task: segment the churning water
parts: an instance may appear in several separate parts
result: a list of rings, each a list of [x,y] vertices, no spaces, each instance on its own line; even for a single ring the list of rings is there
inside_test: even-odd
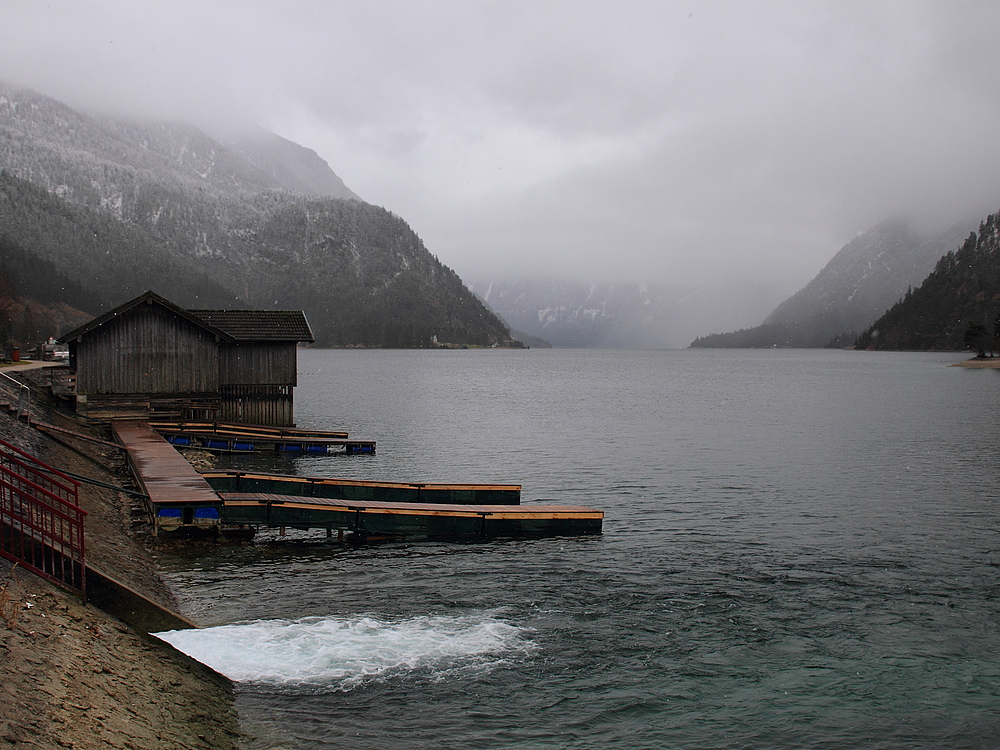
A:
[[[960,355],[818,351],[592,351],[305,351],[301,352],[296,416],[300,426],[349,429],[353,435],[378,439],[377,455],[255,459],[255,467],[304,474],[393,480],[521,483],[524,500],[582,504],[606,510],[602,537],[386,545],[355,549],[329,544],[323,533],[261,534],[255,544],[213,552],[164,553],[162,561],[187,613],[210,628],[164,637],[237,681],[238,705],[253,748],[904,748],[1000,747],[1000,372],[947,367]]]

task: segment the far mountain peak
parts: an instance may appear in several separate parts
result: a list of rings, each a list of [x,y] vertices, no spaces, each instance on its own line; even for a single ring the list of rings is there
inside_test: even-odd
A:
[[[897,217],[884,221],[848,242],[806,286],[783,302],[757,327],[729,333],[714,334],[696,339],[691,346],[730,348],[783,346],[788,347],[822,347],[835,341],[846,345],[913,287],[918,286],[942,256],[967,234],[972,223],[957,223],[944,232],[930,236],[920,236],[907,219]]]

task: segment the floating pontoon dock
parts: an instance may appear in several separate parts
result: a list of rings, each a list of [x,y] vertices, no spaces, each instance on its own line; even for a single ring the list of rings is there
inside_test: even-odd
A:
[[[519,505],[519,485],[440,485],[330,480],[223,472],[200,474],[163,438],[142,422],[113,422],[113,431],[128,453],[130,465],[148,497],[157,534],[185,529],[211,529],[277,527],[347,531],[360,540],[373,538],[440,539],[471,539],[497,537],[573,535],[602,533],[603,512],[579,506]],[[373,499],[377,496],[423,500],[419,502],[395,502]],[[209,481],[232,491],[215,491]],[[269,487],[271,492],[247,491]],[[297,495],[308,489],[314,496]],[[480,498],[493,498],[491,503],[482,503]]]
[[[238,452],[271,451],[304,454],[324,454],[342,451],[348,454],[373,454],[377,446],[374,440],[351,438],[346,431],[325,431],[238,424],[221,422],[178,422],[152,421],[148,424],[172,444],[181,447],[196,447],[211,451]]]
[[[538,505],[534,506],[437,504],[429,503],[360,502],[319,498],[308,498],[260,493],[220,493],[224,505],[222,515],[230,523],[240,523],[256,526],[333,529],[346,530],[363,539],[374,536],[414,539],[476,539],[498,537],[581,535],[602,533],[603,512],[579,506]]]
[[[199,527],[218,527],[220,523],[220,499],[209,484],[178,451],[145,423],[130,421],[112,421],[112,430],[117,440],[125,447],[132,472],[148,497],[156,531],[176,529],[182,526]]]
[[[398,483],[279,475],[231,470],[202,472],[202,476],[217,492],[240,493],[260,493],[347,500],[445,504],[519,505],[521,493],[521,485]]]

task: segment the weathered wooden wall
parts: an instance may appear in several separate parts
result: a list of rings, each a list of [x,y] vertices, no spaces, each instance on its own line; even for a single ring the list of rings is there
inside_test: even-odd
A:
[[[287,331],[279,325],[278,335],[250,313],[223,315],[218,324],[229,325],[232,330],[200,324],[170,303],[149,293],[148,298],[107,314],[69,339],[72,366],[76,368],[77,411],[95,421],[118,419],[206,419],[278,426],[294,426],[292,389],[297,383],[297,350]],[[271,336],[279,340],[252,341],[253,335]],[[299,334],[312,336],[302,318]]]
[[[219,349],[214,337],[189,321],[157,305],[141,304],[85,334],[77,341],[74,354],[77,366],[77,394],[187,394],[219,392]]]
[[[295,342],[249,342],[233,344],[225,343],[219,347],[219,381],[221,386],[236,385],[280,385],[293,386],[297,385],[297,351]]]
[[[286,427],[294,426],[293,415],[293,399],[291,386],[245,385],[225,385],[221,387],[222,397],[220,421]]]
[[[221,400],[218,393],[188,394],[183,396],[136,394],[107,395],[103,394],[77,395],[76,412],[92,422],[107,423],[117,420],[216,420],[221,410]]]

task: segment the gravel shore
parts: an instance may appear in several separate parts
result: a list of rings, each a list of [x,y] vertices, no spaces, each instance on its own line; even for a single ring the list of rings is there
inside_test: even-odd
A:
[[[976,358],[953,364],[952,367],[961,367],[981,369],[1000,369],[1000,357],[992,357],[988,358]]]

